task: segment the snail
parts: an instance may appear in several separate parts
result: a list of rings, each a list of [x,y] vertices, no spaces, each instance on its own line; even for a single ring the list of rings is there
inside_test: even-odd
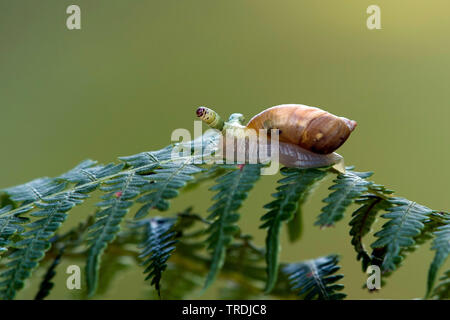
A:
[[[196,112],[198,117],[212,128],[238,136],[244,136],[247,131],[264,129],[270,134],[271,130],[278,130],[278,146],[279,162],[287,167],[310,168],[334,165],[337,170],[344,172],[343,157],[334,152],[346,141],[357,124],[354,120],[336,116],[319,108],[296,104],[285,104],[269,108],[252,117],[247,124],[243,125],[244,117],[240,114],[232,114],[227,122],[224,122],[216,112],[206,107],[199,107]]]

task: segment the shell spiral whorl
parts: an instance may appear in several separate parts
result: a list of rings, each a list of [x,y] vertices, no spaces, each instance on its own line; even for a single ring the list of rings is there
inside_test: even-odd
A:
[[[280,141],[294,144],[299,146],[314,153],[321,154],[330,154],[340,147],[347,139],[356,126],[356,122],[343,117],[339,117],[318,108],[294,104],[288,104],[272,107],[267,109],[253,117],[246,126],[255,130],[262,129],[278,129]]]

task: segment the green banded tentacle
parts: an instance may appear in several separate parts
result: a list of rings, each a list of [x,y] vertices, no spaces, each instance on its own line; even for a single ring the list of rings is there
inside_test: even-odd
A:
[[[211,127],[211,128],[216,129],[221,131],[223,129],[224,125],[224,121],[217,112],[213,110],[206,107],[199,107],[196,111],[197,117],[198,117],[204,122]]]

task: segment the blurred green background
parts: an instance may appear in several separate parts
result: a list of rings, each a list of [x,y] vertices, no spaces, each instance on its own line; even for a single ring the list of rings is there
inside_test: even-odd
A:
[[[366,9],[374,1],[356,0],[300,0],[145,1],[104,0],[90,1],[22,1],[2,0],[0,4],[0,133],[3,145],[0,160],[0,188],[26,182],[39,176],[57,176],[88,157],[103,162],[115,161],[116,157],[160,148],[170,143],[170,135],[175,128],[193,129],[194,111],[199,104],[213,107],[224,116],[240,111],[248,118],[268,107],[284,103],[298,103],[321,107],[332,113],[356,120],[359,126],[339,152],[359,170],[376,172],[373,179],[395,190],[400,195],[437,210],[449,210],[450,175],[448,170],[450,101],[449,79],[450,71],[450,4],[447,0],[417,1],[375,1],[381,7],[382,30],[368,30]],[[291,245],[283,233],[282,261],[297,261],[331,253],[340,253],[346,294],[353,299],[407,299],[424,296],[428,265],[432,258],[429,242],[408,258],[380,292],[371,295],[360,288],[366,279],[350,243],[348,222],[350,214],[334,228],[321,231],[313,225],[326,196],[330,178],[312,195],[305,208],[303,241]],[[263,245],[265,233],[258,229],[264,205],[274,190],[277,176],[263,177],[242,209],[241,229],[255,235],[257,244]],[[98,298],[141,299],[149,289],[140,270],[133,268],[116,279],[109,293]],[[172,204],[174,212],[195,203],[195,210],[203,214],[211,203],[198,201],[200,193],[212,196],[206,185],[175,200]],[[76,3],[81,7],[82,30],[66,30],[66,6]],[[49,298],[66,299],[77,296],[65,288],[65,264],[58,268],[57,286]],[[92,205],[73,210],[64,228],[75,224],[92,211]],[[29,285],[35,287],[44,270],[38,270]],[[22,291],[18,298],[32,298],[36,290]],[[212,290],[201,298],[215,298]]]

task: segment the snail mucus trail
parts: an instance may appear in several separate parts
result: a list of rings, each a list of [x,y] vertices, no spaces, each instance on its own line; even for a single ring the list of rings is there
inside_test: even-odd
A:
[[[244,115],[235,113],[230,116],[229,120],[225,122],[214,110],[204,107],[199,107],[196,112],[197,116],[212,128],[222,131],[223,136],[232,137],[244,137],[252,133],[257,135],[263,132],[268,136],[267,145],[273,144],[273,138],[269,133],[277,131],[278,143],[278,161],[286,167],[309,168],[333,166],[337,171],[345,172],[343,157],[335,152],[347,139],[356,126],[356,122],[343,117],[339,117],[318,108],[296,104],[286,104],[269,108],[256,115],[244,126]]]

